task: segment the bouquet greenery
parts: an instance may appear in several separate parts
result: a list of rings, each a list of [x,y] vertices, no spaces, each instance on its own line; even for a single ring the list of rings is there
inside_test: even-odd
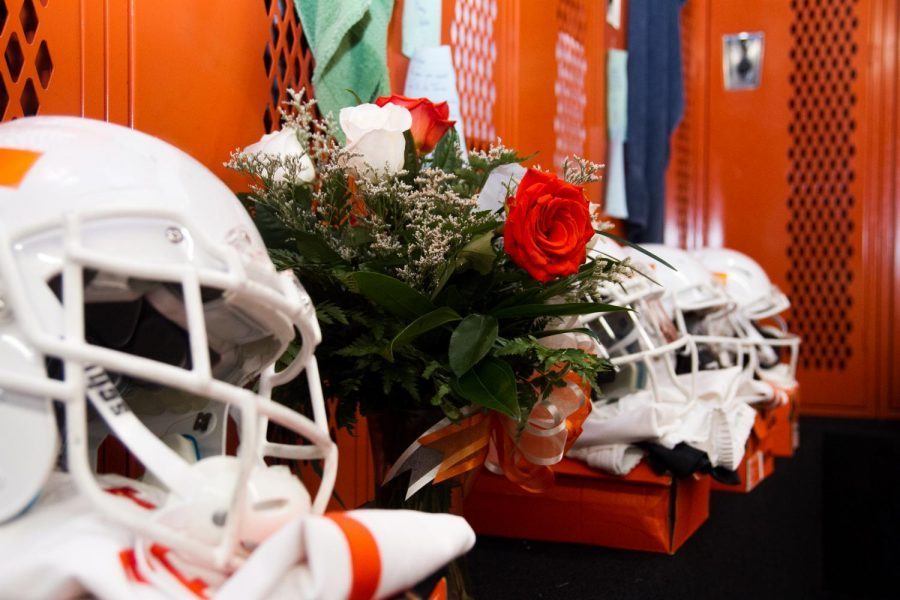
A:
[[[524,158],[500,144],[463,156],[457,135],[447,117],[446,104],[396,96],[342,110],[339,130],[331,115],[319,119],[313,102],[300,93],[293,95],[284,111],[282,129],[232,156],[228,166],[253,177],[247,203],[278,267],[294,269],[315,303],[324,339],[317,352],[326,397],[338,399],[338,423],[351,426],[356,412],[436,406],[453,421],[474,406],[499,413],[523,425],[535,407],[576,376],[586,386],[594,386],[599,373],[611,367],[606,359],[581,349],[541,343],[548,336],[566,332],[592,333],[568,317],[621,309],[591,300],[598,283],[628,276],[629,266],[607,257],[589,257],[587,247],[596,234],[607,233],[592,218],[581,185],[598,180],[600,166],[576,157],[567,162],[563,178],[533,168],[506,176]],[[486,209],[485,189],[492,174],[501,191],[497,208]]]

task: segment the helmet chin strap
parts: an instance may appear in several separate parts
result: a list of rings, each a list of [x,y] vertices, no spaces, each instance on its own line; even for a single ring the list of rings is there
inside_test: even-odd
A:
[[[87,399],[104,420],[112,433],[121,440],[127,440],[129,447],[141,448],[140,459],[144,466],[148,470],[172,492],[182,497],[187,497],[196,484],[195,477],[188,463],[154,434],[146,428],[130,409],[104,369],[95,365],[85,367],[85,394]]]

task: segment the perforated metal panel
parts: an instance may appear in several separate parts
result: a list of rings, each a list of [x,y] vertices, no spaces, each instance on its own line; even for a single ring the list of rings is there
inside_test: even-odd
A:
[[[295,89],[306,88],[308,96],[314,96],[311,82],[314,60],[310,49],[303,34],[301,24],[292,0],[263,0],[271,25],[271,39],[266,45],[263,55],[263,65],[268,78],[270,90],[270,99],[263,114],[263,122],[266,133],[270,132],[279,125],[279,108],[286,99],[286,89],[291,88]]]
[[[858,287],[853,285],[855,277],[852,261],[856,252],[852,234],[857,227],[855,206],[857,202],[854,183],[857,178],[857,98],[853,86],[859,75],[859,53],[857,4],[856,0],[833,0],[829,2],[793,0],[791,4],[794,18],[791,28],[793,43],[790,56],[792,62],[789,134],[791,141],[788,151],[790,196],[786,201],[792,217],[787,226],[790,235],[788,280],[793,307],[790,317],[790,327],[804,338],[801,368],[819,370],[844,370],[854,351],[847,339],[855,327],[850,314]]]
[[[497,52],[495,29],[498,11],[498,0],[456,0],[450,32],[454,63],[457,73],[457,81],[464,130],[469,147],[486,146],[496,139],[494,112],[497,94],[494,75]]]
[[[687,3],[681,12],[681,28],[682,66],[685,82],[684,110],[682,118],[671,139],[671,158],[668,196],[674,205],[669,212],[669,221],[674,220],[674,228],[667,227],[667,243],[683,248],[689,248],[689,215],[692,202],[696,175],[693,168],[696,160],[696,149],[692,141],[696,125],[698,101],[689,84],[697,75],[690,72],[694,49],[693,44],[693,3]],[[669,231],[674,231],[675,239],[670,239]]]
[[[42,12],[49,0],[0,0],[0,46],[3,56],[3,62],[0,69],[0,119],[5,120],[38,114],[42,97],[50,82],[53,71],[53,60],[50,47],[42,35],[40,24]]]
[[[586,80],[588,64],[585,48],[586,26],[586,8],[584,0],[560,0],[557,12],[557,22],[558,30],[555,51],[557,69],[554,87],[556,106],[554,122],[555,146],[553,160],[555,169],[561,173],[564,159],[574,155],[583,156],[586,138],[585,111],[587,103]]]

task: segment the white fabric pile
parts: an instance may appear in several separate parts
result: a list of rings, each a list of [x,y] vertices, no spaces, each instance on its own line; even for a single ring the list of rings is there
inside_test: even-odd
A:
[[[3,526],[0,542],[0,598],[64,598],[88,595],[103,599],[215,598],[220,599],[343,599],[361,585],[379,599],[401,593],[473,547],[476,536],[465,520],[457,516],[409,511],[358,510],[323,516],[303,516],[283,527],[252,552],[242,567],[229,576],[185,561],[159,545],[142,543],[129,531],[95,511],[66,473],[53,473],[38,501],[24,514]],[[165,495],[155,487],[122,477],[101,475],[104,490],[128,497],[146,509],[163,501]],[[363,539],[363,545],[341,525],[349,519]],[[359,581],[361,572],[368,580]]]

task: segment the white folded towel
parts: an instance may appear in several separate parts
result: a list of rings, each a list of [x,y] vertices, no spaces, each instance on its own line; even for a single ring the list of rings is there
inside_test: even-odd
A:
[[[591,467],[611,474],[623,476],[627,475],[639,464],[643,457],[643,451],[635,446],[624,444],[611,444],[609,445],[599,445],[572,449],[567,453],[568,457],[584,461]]]
[[[658,385],[656,397],[650,390],[643,390],[626,396],[613,403],[596,405],[583,426],[583,432],[574,445],[575,452],[569,455],[586,461],[593,448],[647,441],[671,448],[682,442],[707,453],[713,465],[735,470],[743,457],[745,444],[752,428],[756,412],[743,400],[760,395],[762,390],[745,379],[739,366],[731,368],[698,372],[694,381],[695,398],[690,399],[674,385]],[[691,389],[690,375],[678,375],[678,382],[684,389]],[[599,464],[603,460],[600,453],[593,460]]]

